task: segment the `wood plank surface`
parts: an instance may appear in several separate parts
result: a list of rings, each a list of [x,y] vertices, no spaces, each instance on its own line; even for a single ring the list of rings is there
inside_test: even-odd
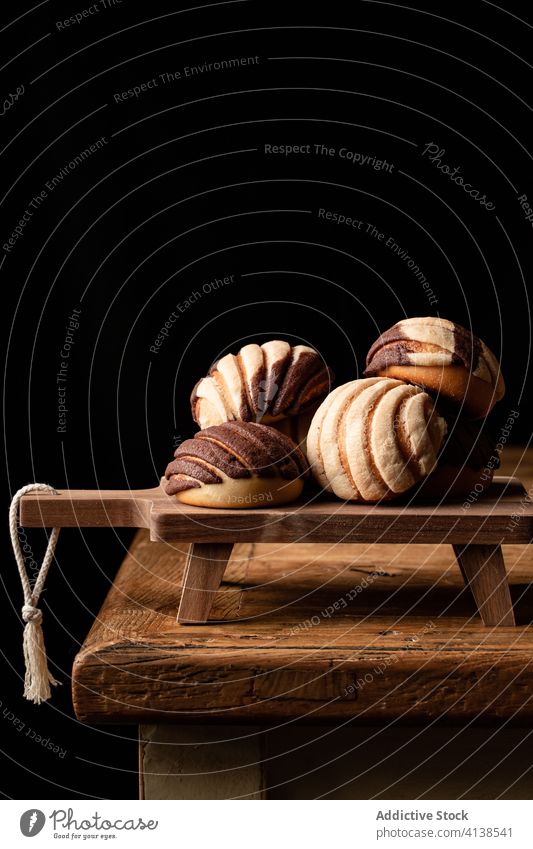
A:
[[[533,717],[533,559],[530,546],[508,545],[503,547],[518,627],[484,628],[469,592],[465,587],[451,545],[279,544],[246,543],[235,546],[211,615],[219,618],[205,625],[180,625],[175,620],[189,543],[151,542],[147,531],[139,531],[73,668],[73,694],[77,718],[93,722],[179,722],[183,720],[254,722],[297,718],[309,722],[355,718],[368,723],[398,718],[408,723],[441,717],[454,722],[468,719],[530,721]],[[532,453],[520,472],[529,488],[533,482]]]
[[[161,486],[146,490],[111,490],[107,491],[67,490],[56,495],[40,493],[25,495],[21,502],[21,523],[25,526],[99,527],[105,526],[149,528],[151,540],[202,542],[326,542],[440,543],[461,544],[472,542],[479,544],[528,543],[533,539],[533,507],[522,484],[515,478],[502,476],[496,478],[489,492],[466,507],[462,500],[440,504],[413,500],[401,500],[379,505],[355,504],[308,493],[305,498],[285,506],[269,508],[232,510],[195,507],[183,504],[167,496]]]

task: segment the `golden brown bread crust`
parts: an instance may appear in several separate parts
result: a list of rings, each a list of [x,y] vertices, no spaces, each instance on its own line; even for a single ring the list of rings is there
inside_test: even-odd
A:
[[[408,366],[397,365],[384,368],[380,371],[380,376],[394,378],[417,385],[435,394],[439,398],[443,397],[456,404],[459,412],[473,419],[484,418],[492,408],[494,401],[494,391],[492,386],[476,377],[463,367],[458,365],[441,367],[412,365]]]
[[[396,378],[418,385],[451,401],[460,407],[460,413],[474,419],[485,417],[497,401],[504,397],[505,387],[499,364],[495,356],[479,338],[458,324],[439,318],[428,317],[407,319],[399,322],[380,336],[368,351],[365,375]]]

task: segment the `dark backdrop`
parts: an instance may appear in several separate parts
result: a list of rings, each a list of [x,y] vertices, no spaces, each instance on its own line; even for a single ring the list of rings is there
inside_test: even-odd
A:
[[[316,346],[343,382],[362,374],[365,352],[378,333],[405,315],[441,315],[473,328],[502,358],[509,392],[493,415],[498,428],[513,408],[521,410],[511,438],[527,442],[530,432],[525,384],[530,348],[530,312],[526,286],[531,276],[530,229],[525,205],[533,195],[528,130],[531,122],[530,22],[523,21],[520,3],[414,3],[411,8],[386,2],[327,3],[223,2],[181,11],[174,3],[79,3],[44,2],[26,14],[23,4],[4,8],[2,93],[2,296],[8,307],[5,389],[7,484],[3,506],[20,485],[38,479],[62,487],[133,487],[154,485],[172,454],[173,445],[193,431],[188,402],[191,387],[221,352],[238,349],[243,342],[279,337]],[[36,708],[21,701],[21,594],[14,563],[7,551],[2,572],[5,588],[1,723],[4,794],[21,797],[136,796],[135,728],[85,728],[73,719],[69,689],[70,666],[112,579],[130,536],[126,531],[63,532],[43,603],[48,646],[56,674],[64,681],[49,704]],[[33,740],[28,727],[63,749],[62,757]],[[443,166],[463,177],[478,196],[467,195]],[[174,310],[178,317],[158,347],[155,340]],[[362,222],[355,227],[325,216],[327,211]],[[29,538],[38,557],[45,536],[36,531]],[[264,146],[300,146],[299,152],[267,151]],[[80,318],[69,339],[66,330],[72,314]],[[67,366],[62,367],[65,338],[70,345]],[[80,12],[80,22],[61,23]]]

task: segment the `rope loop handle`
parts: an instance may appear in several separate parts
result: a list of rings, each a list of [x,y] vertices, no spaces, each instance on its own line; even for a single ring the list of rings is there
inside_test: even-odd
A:
[[[21,549],[19,533],[19,504],[22,497],[28,493],[38,491],[58,494],[54,488],[46,484],[32,483],[23,487],[16,492],[12,499],[9,512],[9,522],[12,545],[22,584],[24,603],[22,607],[22,618],[25,624],[23,638],[25,670],[24,697],[37,705],[51,697],[50,685],[60,684],[49,671],[42,628],[43,615],[38,605],[50,566],[53,560],[60,528],[53,528],[49,538],[47,548],[35,582],[32,588],[26,568],[24,556]]]

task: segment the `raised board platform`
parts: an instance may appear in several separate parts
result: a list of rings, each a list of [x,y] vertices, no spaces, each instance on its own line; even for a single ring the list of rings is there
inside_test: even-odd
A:
[[[166,495],[161,485],[152,489],[132,491],[103,491],[67,490],[55,495],[44,493],[29,494],[21,500],[21,523],[26,526],[135,527],[149,529],[151,541],[191,543],[186,562],[178,620],[183,623],[203,623],[207,621],[234,544],[254,542],[297,543],[397,543],[401,544],[448,543],[452,545],[464,580],[470,587],[484,624],[506,626],[515,624],[501,547],[501,543],[528,544],[533,537],[533,507],[522,484],[514,477],[496,477],[488,493],[466,507],[462,502],[437,504],[409,501],[375,505],[352,504],[308,494],[305,500],[281,507],[255,509],[221,510],[187,506]]]
[[[465,509],[461,501],[442,504],[398,501],[376,505],[345,503],[338,500],[311,496],[282,507],[231,510],[194,507],[182,504],[165,494],[162,486],[143,490],[65,490],[56,495],[37,493],[24,496],[21,502],[21,522],[24,526],[103,527],[107,526],[148,528],[152,540],[179,540],[191,542],[347,542],[438,543],[463,544],[472,542],[488,544],[529,543],[533,538],[533,508],[520,481],[511,477],[496,477],[488,494]],[[518,510],[521,521],[512,523]]]

